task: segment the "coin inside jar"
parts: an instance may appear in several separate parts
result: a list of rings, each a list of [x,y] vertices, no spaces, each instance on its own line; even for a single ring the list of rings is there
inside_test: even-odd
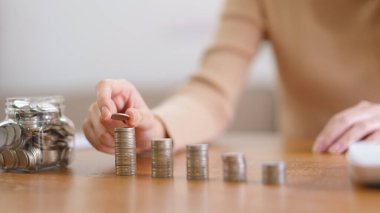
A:
[[[8,132],[6,128],[4,127],[0,127],[0,147],[2,147],[6,145],[7,144],[8,136]]]
[[[36,171],[60,167],[66,167],[70,161],[71,155],[74,146],[75,128],[71,120],[62,113],[64,107],[63,102],[63,98],[58,97],[33,97],[7,98],[6,104],[6,120],[0,123],[0,169],[8,171]],[[64,151],[64,158],[60,157]]]

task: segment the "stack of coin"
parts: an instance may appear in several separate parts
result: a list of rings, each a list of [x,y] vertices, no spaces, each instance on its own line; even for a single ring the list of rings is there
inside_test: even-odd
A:
[[[223,161],[224,181],[233,182],[245,182],[246,180],[246,164],[244,155],[241,153],[224,153],[222,156]]]
[[[169,178],[173,177],[173,163],[172,154],[173,146],[173,142],[171,138],[165,138],[161,139],[152,139],[151,142],[151,147],[152,169],[152,177],[157,178]]]
[[[134,128],[114,128],[115,150],[115,159],[116,175],[125,176],[130,176],[136,174],[136,153],[135,132]]]
[[[267,161],[269,162],[264,162],[262,165],[262,183],[268,185],[281,185],[285,183],[286,179],[286,163],[281,161]]]
[[[208,145],[206,144],[192,144],[186,146],[187,164],[187,179],[190,180],[203,180],[208,179]]]

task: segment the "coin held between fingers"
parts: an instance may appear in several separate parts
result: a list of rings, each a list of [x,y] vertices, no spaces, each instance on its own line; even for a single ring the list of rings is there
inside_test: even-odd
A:
[[[114,113],[113,115],[112,113],[111,119],[116,120],[122,121],[125,122],[130,118],[129,115],[122,113]]]

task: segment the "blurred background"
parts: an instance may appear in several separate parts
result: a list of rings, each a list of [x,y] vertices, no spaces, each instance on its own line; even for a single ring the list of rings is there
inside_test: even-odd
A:
[[[82,121],[86,115],[89,104],[95,100],[95,86],[98,81],[105,78],[124,78],[134,83],[150,106],[153,107],[176,90],[197,67],[201,54],[210,42],[223,4],[221,0],[196,1],[190,0],[151,0],[137,1],[115,0],[68,0],[62,1],[40,0],[0,0],[0,118],[4,119],[4,103],[6,97],[23,96],[63,95],[65,97],[66,115],[73,120],[78,131],[81,131]],[[275,131],[275,105],[274,85],[276,80],[276,69],[271,45],[264,41],[259,52],[252,64],[252,71],[246,89],[237,111],[236,119],[228,131]]]

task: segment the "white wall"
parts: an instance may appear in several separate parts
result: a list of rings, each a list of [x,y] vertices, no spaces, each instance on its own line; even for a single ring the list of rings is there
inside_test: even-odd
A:
[[[220,0],[197,1],[189,0],[148,0],[138,1],[116,0],[111,1],[101,0],[67,0],[63,1],[41,0],[0,0],[0,88],[2,93],[8,90],[20,90],[28,93],[29,89],[43,91],[47,88],[52,92],[59,92],[69,90],[82,90],[94,86],[97,81],[104,78],[120,77],[129,79],[137,84],[159,85],[164,84],[178,84],[195,69],[201,53],[210,40],[222,4]],[[270,52],[267,47],[257,64],[260,72],[258,81],[272,82],[273,76],[273,65]]]
[[[88,94],[88,100],[80,106],[84,110],[77,112],[73,112],[84,116],[89,101],[93,99],[95,86],[98,81],[104,78],[126,78],[135,83],[138,88],[146,88],[175,87],[179,85],[196,69],[200,55],[210,41],[223,2],[219,0],[196,1],[192,0],[144,0],[138,1],[118,0],[0,0],[0,98],[11,96],[46,95],[60,94],[66,96],[74,94]],[[275,76],[275,68],[272,51],[269,44],[265,44],[256,59],[253,68],[255,72],[250,77],[249,86],[272,87]],[[3,113],[3,104],[0,104],[0,117]],[[74,102],[82,98],[74,97]],[[78,124],[82,118],[78,116]]]

